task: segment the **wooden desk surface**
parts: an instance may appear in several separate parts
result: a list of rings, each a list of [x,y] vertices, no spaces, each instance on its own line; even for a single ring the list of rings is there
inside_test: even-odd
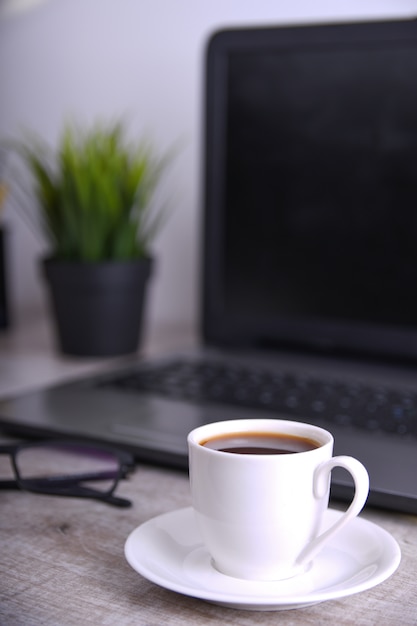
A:
[[[0,492],[0,624],[6,626],[55,625],[160,625],[197,626],[201,624],[246,625],[260,624],[309,625],[336,625],[353,624],[357,626],[401,626],[417,624],[417,517],[367,510],[361,515],[387,529],[399,542],[402,552],[402,563],[393,576],[373,589],[343,599],[330,601],[306,608],[282,612],[255,612],[224,608],[166,590],[151,583],[132,570],[124,558],[124,544],[129,533],[140,524],[155,516],[190,504],[188,477],[182,473],[139,465],[133,476],[118,487],[118,494],[133,499],[132,509],[118,509],[99,502],[37,495],[20,492]]]
[[[255,612],[223,608],[158,587],[140,576],[129,566],[124,557],[124,544],[129,533],[140,524],[159,514],[191,505],[187,474],[146,466],[139,466],[133,476],[119,486],[118,493],[131,499],[134,505],[129,509],[117,509],[96,501],[61,498],[0,490],[0,626],[139,625],[251,625],[256,624],[313,625],[400,626],[417,625],[417,517],[366,509],[361,516],[378,524],[390,532],[400,544],[402,555],[400,567],[393,576],[373,589],[339,600],[334,600],[306,608],[282,612]],[[7,337],[0,341],[0,368],[5,388],[21,389],[47,382],[58,374],[62,377],[81,371],[75,362],[61,359],[34,343]],[[1,478],[7,478],[11,472],[7,459],[3,458],[0,465]],[[43,371],[28,367],[29,363],[46,366]],[[28,368],[33,374],[33,380],[27,380]]]

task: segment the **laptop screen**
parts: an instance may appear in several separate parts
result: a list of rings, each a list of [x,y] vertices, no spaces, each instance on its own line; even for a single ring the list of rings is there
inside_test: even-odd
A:
[[[417,101],[417,25],[415,21],[221,31],[212,38],[208,49],[206,96],[206,172],[204,329],[207,341],[248,346],[278,346],[292,343],[307,347],[350,350],[404,357],[417,357]]]

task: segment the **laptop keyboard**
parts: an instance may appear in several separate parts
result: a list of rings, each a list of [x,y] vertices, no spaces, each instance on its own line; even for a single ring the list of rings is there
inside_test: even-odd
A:
[[[245,367],[225,365],[221,363],[176,360],[119,375],[101,384],[206,404],[217,403],[283,413],[295,419],[308,419],[314,417],[316,421],[359,427],[371,431],[382,431],[417,437],[417,393],[376,386],[372,387],[359,382],[347,383],[284,372],[274,372]]]

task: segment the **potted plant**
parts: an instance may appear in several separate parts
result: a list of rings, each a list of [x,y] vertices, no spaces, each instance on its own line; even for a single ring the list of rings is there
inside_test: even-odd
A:
[[[150,245],[161,223],[162,212],[155,207],[154,196],[166,163],[166,158],[158,158],[144,141],[128,142],[123,123],[99,124],[87,130],[76,129],[74,125],[66,125],[54,151],[33,137],[27,142],[18,144],[17,150],[33,179],[33,195],[36,200],[40,226],[49,243],[50,253],[42,262],[44,273],[50,288],[51,301],[62,351],[68,354],[90,356],[109,356],[134,352],[140,345],[142,321],[146,286],[153,264]]]

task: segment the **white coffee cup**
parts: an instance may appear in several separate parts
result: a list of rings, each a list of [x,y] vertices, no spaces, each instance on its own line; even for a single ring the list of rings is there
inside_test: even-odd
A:
[[[194,429],[188,436],[190,482],[192,499],[198,527],[205,545],[211,555],[214,565],[221,573],[238,578],[257,580],[278,580],[294,576],[306,570],[316,555],[333,536],[362,510],[369,492],[369,478],[365,467],[357,460],[349,456],[333,456],[333,436],[327,431],[314,425],[276,419],[248,419],[212,423]],[[333,526],[320,534],[320,529],[324,514],[328,507],[331,470],[336,467],[343,467],[352,475],[355,486],[354,497],[348,509]],[[281,446],[288,436],[302,442],[304,438],[312,442],[312,450],[289,453],[258,453],[227,452],[207,446],[224,447],[227,435],[238,437],[243,446],[249,434],[262,433]]]

